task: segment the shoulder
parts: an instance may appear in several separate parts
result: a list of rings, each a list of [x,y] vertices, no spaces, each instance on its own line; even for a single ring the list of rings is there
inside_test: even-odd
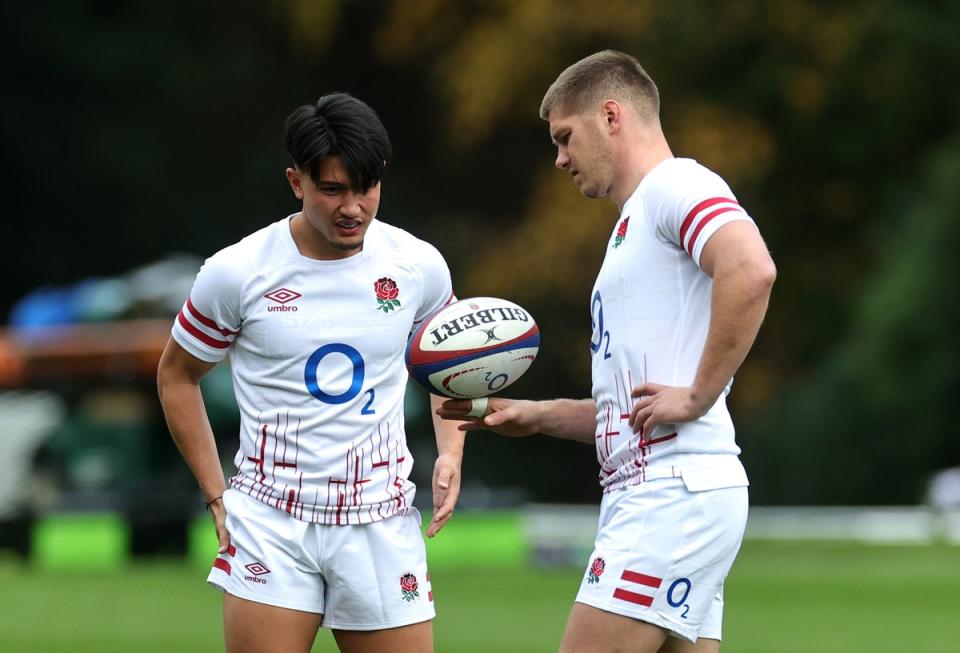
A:
[[[642,185],[645,197],[654,204],[675,202],[707,195],[715,195],[736,199],[727,183],[716,173],[693,159],[683,158],[674,158],[661,163],[650,172]]]
[[[435,246],[403,229],[383,222],[377,219],[371,225],[365,240],[371,254],[385,257],[412,264],[432,266],[444,262],[443,257]]]
[[[266,261],[275,260],[273,254],[278,246],[279,228],[285,226],[285,221],[280,221],[267,226],[216,252],[207,259],[201,269],[201,274],[208,277],[213,281],[241,288],[247,279],[256,274],[257,269]]]

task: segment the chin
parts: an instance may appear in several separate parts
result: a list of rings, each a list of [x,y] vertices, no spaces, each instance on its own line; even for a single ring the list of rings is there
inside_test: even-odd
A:
[[[352,251],[361,248],[363,245],[363,239],[361,238],[354,242],[339,242],[331,243],[334,249],[342,251]]]

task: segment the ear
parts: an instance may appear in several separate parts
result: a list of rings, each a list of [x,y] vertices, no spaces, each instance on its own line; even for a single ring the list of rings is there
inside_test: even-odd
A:
[[[609,99],[603,102],[601,113],[604,126],[609,134],[615,134],[621,129],[623,121],[623,107],[615,100]]]
[[[301,174],[297,169],[288,167],[285,171],[287,179],[296,198],[303,201],[304,195],[304,191],[303,191]]]

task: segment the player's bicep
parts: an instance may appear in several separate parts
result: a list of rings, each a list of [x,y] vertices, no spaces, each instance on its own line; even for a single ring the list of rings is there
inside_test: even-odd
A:
[[[195,356],[182,347],[172,336],[168,341],[161,356],[158,368],[158,385],[161,389],[171,384],[182,383],[198,384],[201,378],[215,366],[216,362],[207,362]]]
[[[720,273],[739,270],[764,275],[774,275],[774,265],[766,245],[753,221],[735,220],[721,226],[709,239],[703,247],[699,263],[705,273],[714,278]]]

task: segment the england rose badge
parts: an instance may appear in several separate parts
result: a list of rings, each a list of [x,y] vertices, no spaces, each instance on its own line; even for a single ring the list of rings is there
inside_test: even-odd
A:
[[[418,587],[417,577],[411,573],[407,573],[400,577],[400,588],[404,600],[409,602],[416,599],[420,596],[417,591]]]
[[[377,308],[385,313],[387,313],[401,306],[401,302],[397,299],[399,295],[399,289],[396,282],[392,279],[387,277],[382,277],[375,282],[374,287],[378,304]]]
[[[603,558],[598,557],[593,560],[589,571],[588,584],[599,583],[600,579],[605,569],[605,562]]]

